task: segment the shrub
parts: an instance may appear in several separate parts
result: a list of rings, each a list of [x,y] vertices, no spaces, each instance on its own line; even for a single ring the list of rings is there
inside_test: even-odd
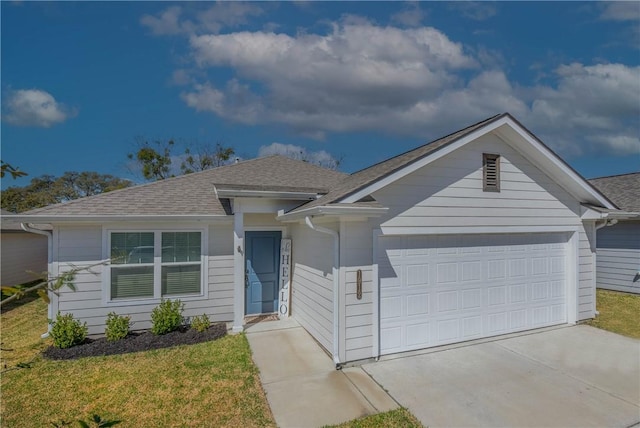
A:
[[[71,347],[82,343],[86,338],[88,331],[86,324],[87,323],[81,324],[79,320],[75,320],[72,314],[61,315],[59,311],[53,324],[50,334],[53,340],[54,346],[63,349]]]
[[[153,334],[160,335],[168,333],[177,329],[183,324],[183,320],[182,313],[185,305],[179,300],[172,301],[163,299],[159,305],[155,308],[153,310],[151,314],[152,326],[151,331]]]
[[[130,316],[120,316],[114,312],[110,312],[107,317],[106,324],[105,334],[108,341],[115,341],[120,340],[124,338],[129,334],[130,326]]]
[[[205,314],[202,314],[204,315],[194,317],[191,322],[191,328],[197,331],[198,332],[202,332],[206,331],[209,327],[210,325],[210,321],[209,317]]]

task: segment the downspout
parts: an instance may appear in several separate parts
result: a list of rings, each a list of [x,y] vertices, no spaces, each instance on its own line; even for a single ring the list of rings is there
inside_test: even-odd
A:
[[[311,216],[306,216],[305,221],[306,225],[313,230],[322,233],[328,234],[332,236],[334,241],[334,255],[333,278],[333,342],[332,357],[337,369],[341,369],[341,363],[339,359],[338,339],[339,333],[339,284],[340,286],[339,277],[340,253],[339,233],[331,229],[314,225],[311,220]]]
[[[611,220],[604,219],[603,223],[599,224],[596,223],[595,228],[596,231],[606,226],[612,226],[618,223],[618,220],[616,219],[609,219]]]
[[[24,231],[36,234],[43,235],[47,237],[48,247],[48,264],[47,268],[48,272],[48,279],[50,279],[53,274],[52,270],[53,260],[53,234],[51,231],[47,231],[35,228],[29,223],[21,223],[21,227]],[[53,307],[51,303],[48,306],[48,319],[54,319],[53,311]],[[51,326],[52,325],[48,325],[47,332],[43,333],[41,336],[43,339],[48,337]]]

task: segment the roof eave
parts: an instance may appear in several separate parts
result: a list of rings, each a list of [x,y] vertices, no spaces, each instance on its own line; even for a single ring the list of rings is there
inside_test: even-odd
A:
[[[220,215],[205,215],[197,214],[191,215],[187,214],[175,215],[96,215],[23,215],[17,214],[9,216],[2,216],[2,222],[6,221],[10,223],[33,223],[37,224],[50,223],[95,223],[118,222],[126,221],[127,222],[169,221],[186,221],[205,222],[230,221],[234,216]]]
[[[378,217],[383,215],[388,211],[388,207],[367,207],[357,206],[353,207],[345,206],[339,206],[323,205],[305,209],[300,209],[288,213],[284,213],[284,210],[280,210],[276,218],[279,221],[287,222],[292,221],[298,221],[308,216],[312,216],[316,217],[321,216],[347,217],[351,216],[358,217]]]
[[[245,190],[240,190],[216,188],[216,193],[219,198],[238,198],[242,197],[257,198],[264,198],[286,200],[313,200],[318,198],[319,194],[316,192],[298,192],[276,191]]]

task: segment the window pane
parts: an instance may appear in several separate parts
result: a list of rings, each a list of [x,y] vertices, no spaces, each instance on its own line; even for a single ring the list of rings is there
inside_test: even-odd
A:
[[[201,289],[201,284],[200,265],[188,265],[184,266],[162,266],[162,295],[176,295],[200,293]]]
[[[162,232],[162,263],[187,262],[196,262],[200,261],[201,245],[201,232]]]
[[[111,254],[112,264],[130,264],[153,263],[154,249],[154,232],[118,232],[111,234]]]
[[[111,267],[111,299],[121,298],[144,297],[153,297],[153,266],[146,266],[142,267]]]

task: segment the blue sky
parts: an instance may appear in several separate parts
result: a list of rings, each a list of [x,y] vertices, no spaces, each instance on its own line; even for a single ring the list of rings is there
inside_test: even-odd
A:
[[[27,184],[31,176],[93,170],[129,178],[126,155],[134,150],[137,137],[153,140],[175,139],[191,144],[222,143],[233,147],[242,158],[289,150],[305,150],[310,157],[342,157],[341,170],[353,172],[495,114],[508,111],[588,178],[640,170],[640,2],[347,2],[173,3],[165,2],[1,2],[2,160],[29,172],[30,176],[19,180],[3,179],[2,187]]]

